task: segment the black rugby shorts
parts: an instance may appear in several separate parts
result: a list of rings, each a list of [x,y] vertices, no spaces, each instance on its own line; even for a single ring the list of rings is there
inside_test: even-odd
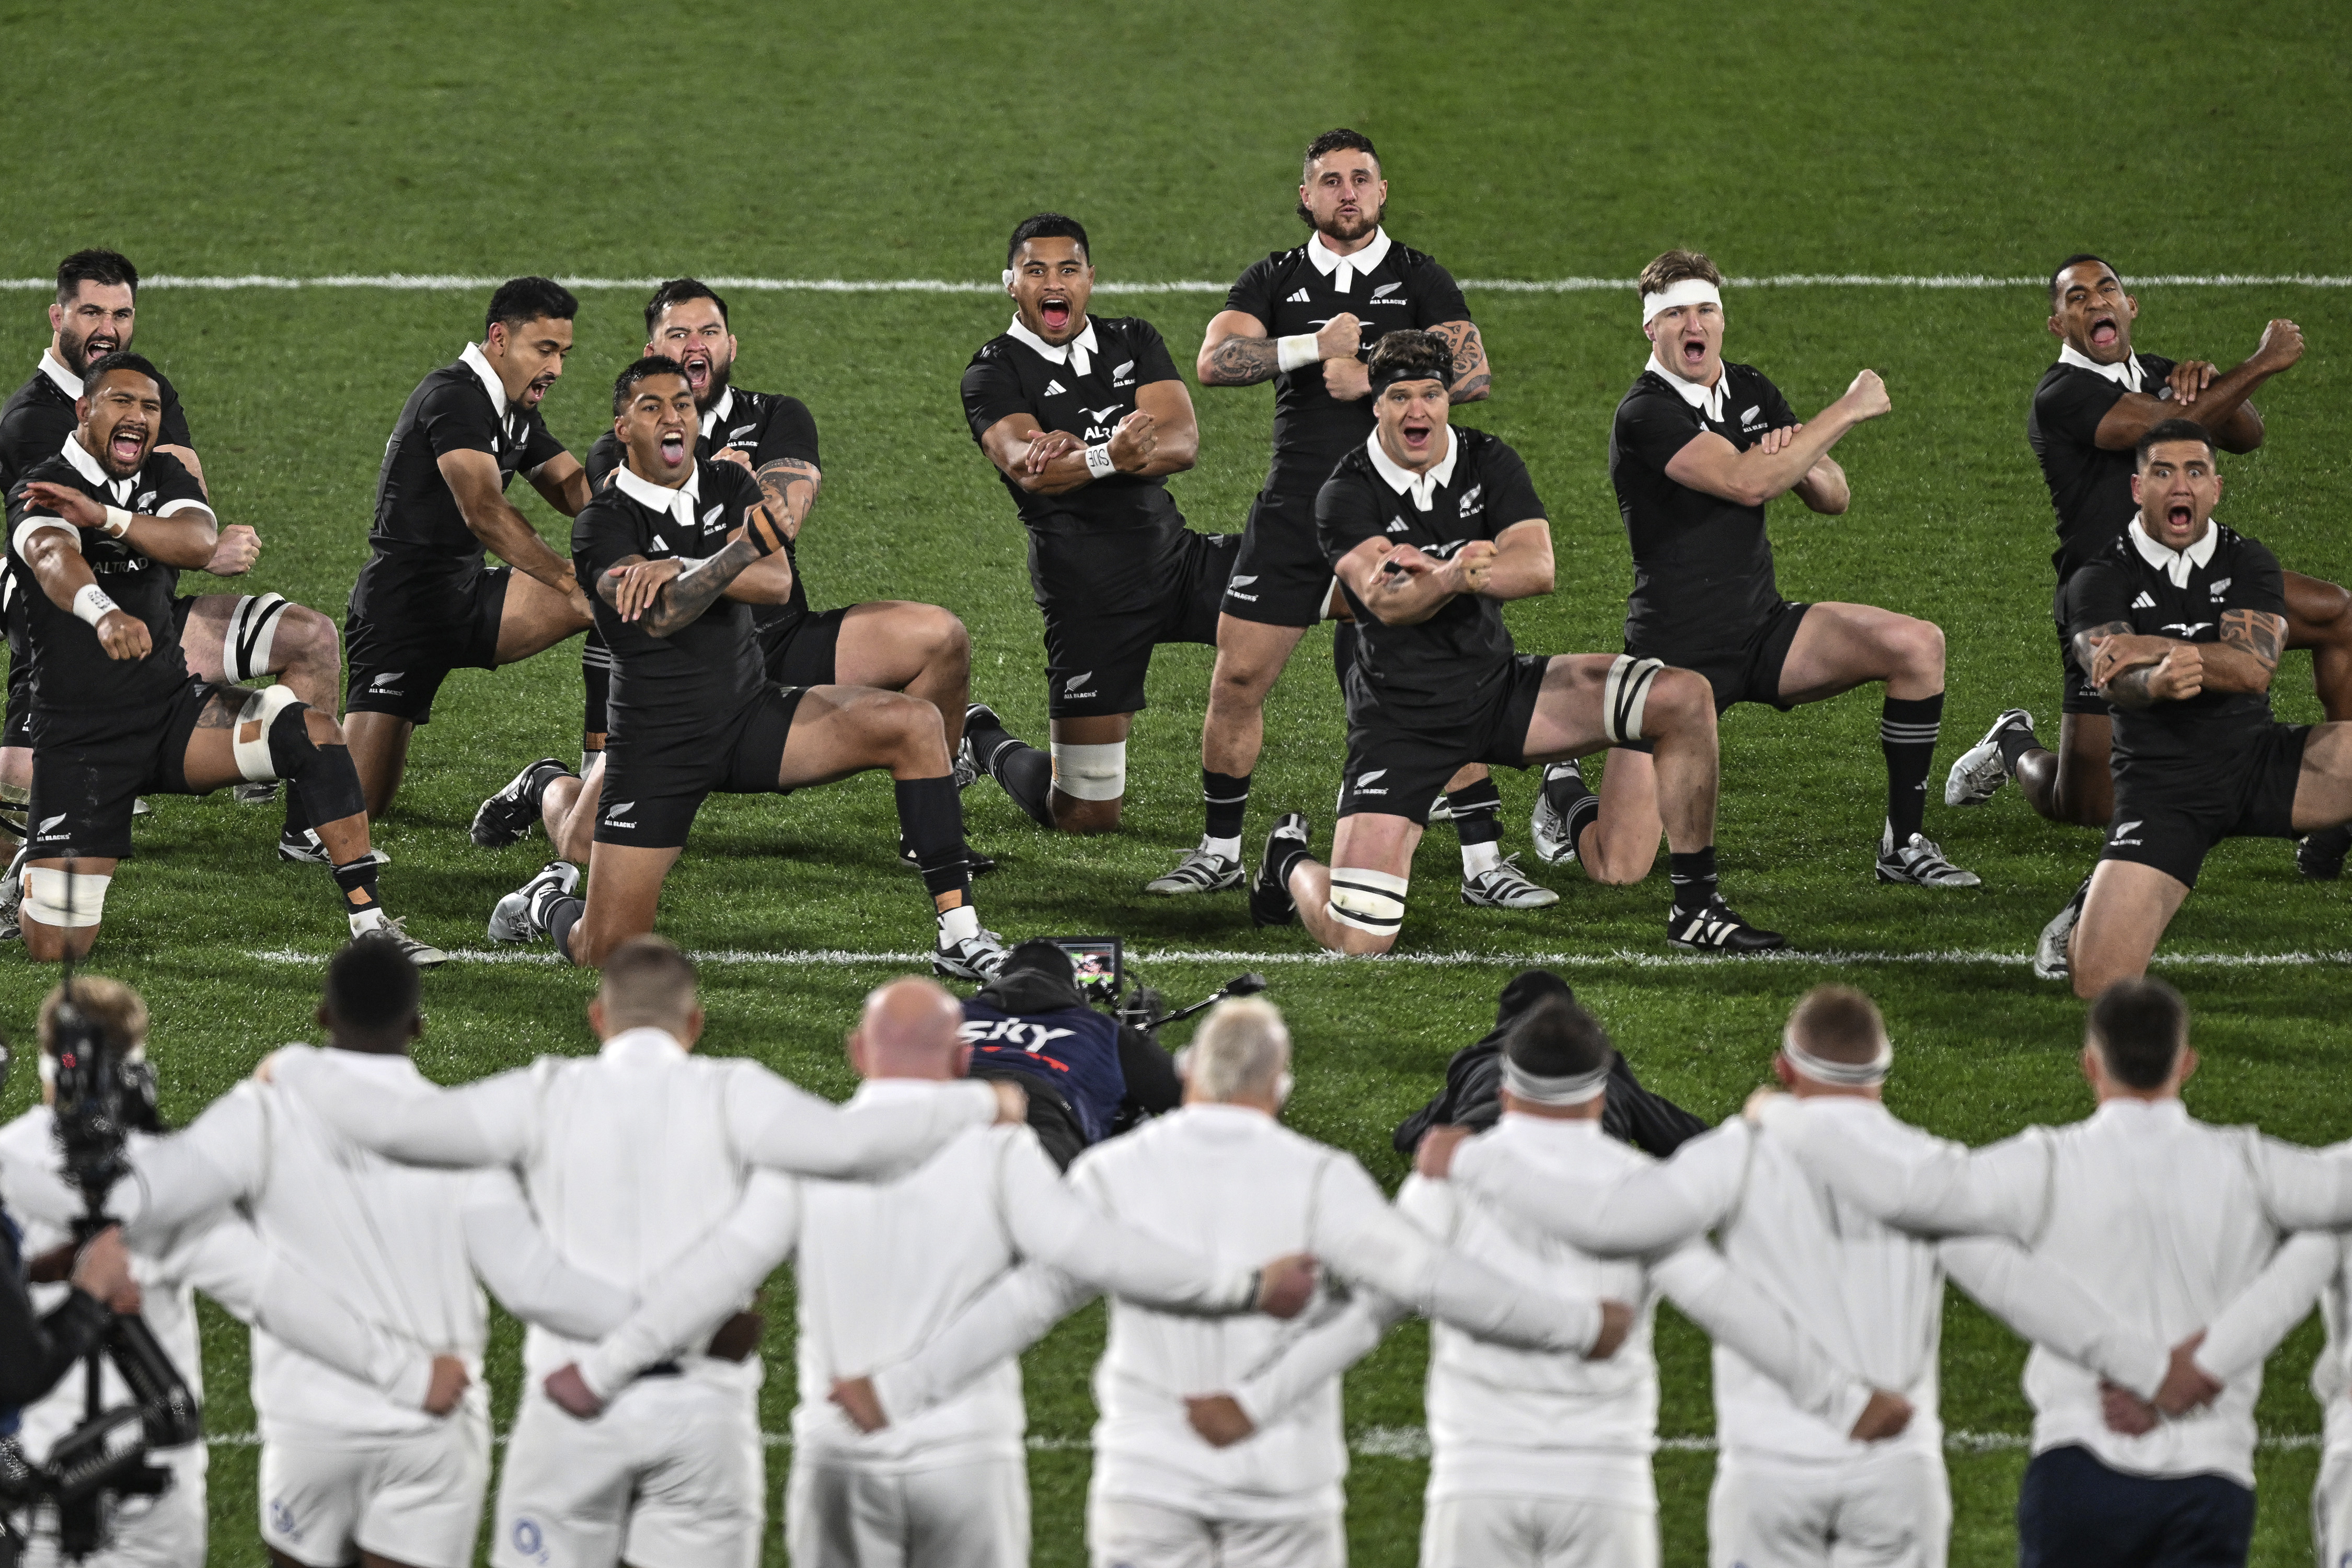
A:
[[[1147,708],[1146,682],[1153,647],[1164,643],[1215,644],[1218,612],[1241,536],[1187,531],[1181,558],[1159,604],[1145,611],[1108,616],[1087,616],[1059,606],[1045,611],[1050,717],[1056,719],[1131,713]]]
[[[1780,700],[1782,668],[1811,603],[1782,601],[1749,626],[1738,644],[1719,650],[1676,654],[1655,648],[1626,648],[1636,658],[1657,658],[1669,667],[1693,670],[1709,680],[1718,718],[1732,706],[1742,702],[1771,706],[1785,712],[1796,705]],[[1654,749],[1651,741],[1627,742],[1621,748],[1648,752]]]
[[[1401,724],[1374,712],[1350,715],[1344,774],[1336,815],[1342,817],[1361,814],[1394,815],[1425,823],[1431,808],[1454,773],[1470,763],[1524,768],[1526,744],[1549,656],[1516,654],[1511,673],[1486,700],[1449,723]]]
[[[709,794],[781,794],[778,779],[786,740],[803,691],[800,688],[768,686],[705,742],[688,745],[668,742],[651,747],[634,747],[623,731],[608,735],[604,775],[593,842],[664,848],[682,847],[701,804]]]
[[[780,684],[801,687],[836,684],[837,646],[844,620],[852,605],[803,615],[794,621],[759,634],[768,679]]]
[[[429,621],[392,613],[349,613],[345,628],[348,677],[345,707],[347,712],[383,712],[420,726],[430,721],[433,702],[446,677],[457,668],[495,668],[499,629],[512,567],[485,569],[467,582],[459,579],[436,606],[442,614]],[[393,564],[380,558],[370,562],[367,571],[391,572]]]
[[[131,830],[134,800],[142,794],[192,795],[184,773],[186,752],[199,719],[218,688],[193,676],[168,700],[131,710],[37,715],[33,725],[35,745],[28,816],[32,857],[37,859],[69,856],[122,858],[133,853]]]
[[[1278,491],[1269,488],[1254,500],[1222,603],[1222,612],[1244,620],[1280,626],[1308,627],[1319,623],[1334,574],[1318,543],[1314,512],[1316,491]]]
[[[2255,732],[2247,744],[2214,763],[2200,759],[2193,764],[2116,760],[2114,809],[2101,858],[2149,865],[2193,889],[2205,856],[2226,837],[2294,837],[2293,808],[2305,747],[2312,726],[2273,723]]]

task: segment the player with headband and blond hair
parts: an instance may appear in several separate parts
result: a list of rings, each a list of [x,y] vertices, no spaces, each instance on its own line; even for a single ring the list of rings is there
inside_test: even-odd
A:
[[[1950,864],[1923,832],[1926,784],[1940,724],[1945,682],[1944,634],[1932,623],[1864,604],[1787,602],[1779,592],[1766,525],[1766,503],[1791,493],[1815,513],[1843,515],[1852,500],[1845,472],[1828,454],[1849,431],[1891,408],[1884,383],[1868,369],[1811,422],[1800,422],[1778,388],[1759,370],[1723,359],[1722,275],[1705,255],[1677,248],[1657,257],[1640,275],[1643,331],[1653,346],[1646,366],[1618,407],[1612,431],[1609,466],[1633,554],[1634,584],[1624,625],[1627,653],[1699,671],[1711,684],[1717,715],[1739,702],[1767,703],[1784,710],[1874,682],[1886,687],[1880,730],[1887,773],[1887,805],[1874,868],[1878,880],[1933,888],[1975,886],[1979,878]],[[1654,776],[1643,745],[1618,745],[1596,795],[1572,759],[1549,768],[1533,823],[1538,855],[1552,864],[1580,858],[1595,880],[1625,885],[1649,874],[1661,834]],[[1712,931],[1697,925],[1677,945],[1713,948]]]

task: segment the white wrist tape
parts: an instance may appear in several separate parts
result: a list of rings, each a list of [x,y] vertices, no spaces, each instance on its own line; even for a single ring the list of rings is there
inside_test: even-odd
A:
[[[1108,442],[1088,445],[1084,451],[1086,463],[1090,475],[1094,479],[1102,479],[1114,474],[1117,470],[1110,454]]]
[[[124,509],[110,505],[104,509],[104,517],[101,526],[102,530],[110,536],[120,538],[126,532],[132,520],[133,514]]]
[[[77,617],[95,627],[106,614],[118,608],[116,604],[95,582],[80,587],[74,597],[72,607]]]
[[[1282,337],[1276,342],[1278,368],[1285,373],[1294,372],[1319,363],[1322,358],[1318,333],[1308,332]]]
[[[1126,743],[1071,744],[1049,742],[1054,789],[1074,799],[1087,801],[1118,800],[1124,795],[1126,771]]]
[[[1645,327],[1661,311],[1673,308],[1710,302],[1721,310],[1720,292],[1715,285],[1699,279],[1685,279],[1659,292],[1644,294],[1643,301],[1643,323]]]

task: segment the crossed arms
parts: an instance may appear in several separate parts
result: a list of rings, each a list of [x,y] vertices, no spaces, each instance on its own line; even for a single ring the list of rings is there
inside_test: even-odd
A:
[[[2117,619],[2074,634],[2074,651],[2105,700],[2119,707],[2140,711],[2160,701],[2186,700],[2205,692],[2266,693],[2277,666],[2287,627],[2284,616],[2243,608],[2222,611],[2217,643],[2200,643],[2135,633],[2128,622]]]

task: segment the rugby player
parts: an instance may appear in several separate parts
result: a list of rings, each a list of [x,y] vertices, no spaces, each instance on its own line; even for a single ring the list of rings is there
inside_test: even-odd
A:
[[[2048,979],[2071,973],[2076,995],[2095,998],[2117,980],[2142,974],[2168,924],[2194,886],[2204,856],[2225,837],[2301,836],[2352,820],[2352,724],[2290,725],[2275,721],[2267,698],[2285,636],[2285,595],[2276,558],[2265,546],[2212,520],[2221,489],[2214,441],[2201,424],[2177,418],[2155,424],[2140,437],[2131,489],[2140,510],[2126,530],[2071,577],[2061,605],[2074,639],[2073,658],[2113,711],[2113,822],[2095,872],[2043,931],[2035,968]]]
[[[1356,954],[1388,952],[1401,926],[1412,863],[1433,800],[1465,761],[1520,767],[1644,739],[1657,745],[1657,791],[1672,850],[1674,900],[1666,934],[1676,948],[1739,953],[1781,948],[1786,939],[1751,924],[1726,906],[1717,890],[1714,842],[1717,764],[1715,710],[1701,676],[1631,655],[1520,656],[1515,652],[1500,605],[1552,592],[1555,572],[1549,522],[1518,455],[1496,437],[1447,424],[1454,370],[1446,340],[1433,332],[1400,329],[1382,337],[1370,363],[1377,429],[1340,462],[1317,498],[1318,537],[1359,626],[1356,658],[1348,674],[1349,743],[1331,866],[1311,859],[1306,817],[1288,813],[1271,832],[1249,898],[1255,924],[1301,920],[1326,948]]]
[[[1926,789],[1945,695],[1945,636],[1935,624],[1864,604],[1787,602],[1779,593],[1766,521],[1767,502],[1791,492],[1813,512],[1842,516],[1852,500],[1845,473],[1828,453],[1853,427],[1890,410],[1881,378],[1868,369],[1811,422],[1800,423],[1778,388],[1756,368],[1723,360],[1722,275],[1705,255],[1675,248],[1651,261],[1637,282],[1651,358],[1616,411],[1610,444],[1610,472],[1633,550],[1635,579],[1624,625],[1627,652],[1700,671],[1709,681],[1717,715],[1739,702],[1769,704],[1784,711],[1873,682],[1885,686],[1880,732],[1886,772],[1886,809],[1875,860],[1876,880],[1933,888],[1974,887],[1980,879],[1952,865],[1923,833]],[[1579,858],[1595,880],[1629,884],[1649,874],[1659,837],[1654,768],[1636,745],[1612,752],[1596,796],[1573,760],[1549,768],[1533,823],[1538,856],[1553,864]]]
[[[43,961],[86,953],[96,938],[115,863],[129,853],[131,804],[141,791],[201,795],[238,781],[289,780],[328,853],[353,935],[380,931],[422,965],[442,963],[446,955],[410,936],[382,908],[360,785],[341,731],[328,711],[305,704],[283,683],[257,691],[191,675],[173,613],[173,568],[200,567],[218,548],[218,523],[195,477],[176,459],[155,450],[164,411],[160,376],[144,358],[120,350],[87,366],[75,433],[59,453],[26,473],[7,496],[8,563],[26,624],[34,756],[21,922],[29,954]]]
[[[397,793],[414,729],[430,721],[434,697],[454,668],[494,668],[529,657],[585,630],[593,616],[569,563],[544,542],[504,490],[518,471],[562,514],[573,518],[590,498],[586,470],[547,430],[540,407],[572,350],[577,302],[572,292],[545,278],[525,277],[502,283],[489,300],[483,342],[425,377],[408,399],[390,437],[379,480],[370,552],[350,595],[345,630],[349,655],[346,724],[371,817],[382,817]],[[509,565],[489,569],[484,551],[495,551]]]
[[[1202,843],[1145,890],[1168,896],[1239,888],[1241,839],[1252,773],[1263,742],[1264,704],[1306,629],[1328,615],[1333,582],[1315,536],[1314,497],[1338,460],[1369,437],[1373,423],[1363,355],[1383,332],[1398,326],[1432,330],[1447,341],[1457,373],[1450,393],[1457,404],[1488,397],[1492,379],[1479,331],[1454,279],[1433,258],[1391,240],[1381,225],[1389,190],[1372,142],[1358,132],[1340,128],[1318,136],[1306,152],[1297,214],[1313,231],[1306,244],[1270,255],[1244,272],[1208,328],[1195,366],[1202,385],[1244,386],[1274,379],[1276,391],[1272,460],[1264,489],[1253,504],[1218,621],[1218,653],[1202,737],[1203,795],[1207,821]],[[1558,894],[1529,882],[1498,855],[1500,798],[1483,766],[1471,764],[1450,783],[1445,804],[1463,843],[1465,900],[1475,905],[1525,909],[1551,905]]]
[[[2159,420],[2186,416],[2204,426],[2220,450],[2241,454],[2261,447],[2266,432],[2250,395],[2299,361],[2305,347],[2302,331],[2290,320],[2270,321],[2253,355],[2226,373],[2202,361],[2175,362],[2131,348],[2138,305],[2108,263],[2092,255],[2069,257],[2052,276],[2049,331],[2062,341],[2059,360],[2043,374],[2032,404],[2026,431],[2050,491],[2060,541],[2054,552],[2063,689],[2059,744],[2054,753],[2040,746],[2029,711],[2016,707],[2001,713],[1983,741],[1955,762],[1945,790],[1948,805],[1982,805],[2012,775],[2032,809],[2053,823],[2105,827],[2111,818],[2110,713],[2076,662],[2060,605],[2072,574],[2100,556],[2138,512],[2131,489],[2137,443]],[[2310,647],[2318,695],[2330,721],[2352,717],[2352,597],[2335,584],[2285,573],[2286,647]],[[2339,873],[2352,833],[2332,828],[2306,837],[2296,855],[2305,874],[2331,879]]]
[[[26,470],[57,456],[79,422],[76,408],[89,365],[105,355],[133,347],[139,272],[128,258],[111,250],[89,249],[68,256],[58,267],[58,295],[48,310],[52,340],[32,376],[0,406],[0,491],[11,487]],[[175,596],[173,613],[191,672],[210,681],[237,684],[273,675],[311,707],[331,714],[339,693],[341,649],[332,619],[269,592]],[[14,584],[0,578],[0,624],[9,627],[11,662],[5,730],[0,730],[0,796],[20,802],[30,780],[28,663],[19,621],[8,609]],[[155,450],[177,459],[204,491],[206,485],[184,410],[169,380],[157,375],[164,405]],[[200,569],[217,577],[243,577],[258,558],[262,543],[252,526],[236,523],[221,528],[214,552]],[[309,826],[298,796],[289,794],[279,852],[288,860],[323,862],[327,853]],[[278,793],[275,783],[245,782],[235,787],[239,801],[260,802]]]
[[[852,685],[784,686],[767,678],[752,621],[753,605],[788,604],[794,581],[781,517],[743,465],[696,458],[698,412],[693,386],[676,360],[648,355],[628,365],[614,384],[614,427],[626,459],[575,520],[572,553],[580,585],[596,594],[598,625],[614,658],[605,798],[595,822],[586,898],[575,896],[579,872],[560,859],[499,902],[488,924],[493,940],[521,942],[547,934],[571,963],[593,968],[624,940],[652,931],[662,886],[708,794],[778,794],[880,767],[894,773],[903,838],[914,847],[939,918],[934,967],[954,977],[982,979],[1003,961],[1002,943],[980,927],[971,900],[958,795],[937,709],[917,697]]]
[[[699,416],[697,457],[738,464],[751,472],[772,514],[782,518],[793,581],[789,603],[754,607],[753,621],[771,680],[799,687],[842,684],[909,692],[939,708],[951,753],[960,747],[969,694],[970,637],[960,618],[938,605],[901,601],[875,601],[812,613],[797,560],[796,539],[821,490],[816,426],[803,402],[793,396],[739,389],[730,381],[738,349],[724,299],[698,279],[681,279],[662,283],[646,305],[646,353],[677,360],[694,388]],[[586,860],[600,790],[612,661],[599,631],[590,628],[583,652],[585,700],[583,782],[577,788],[559,783],[570,772],[553,758],[533,763],[477,812],[473,841],[488,848],[517,841],[543,816],[562,858]],[[591,492],[603,489],[623,460],[622,444],[608,431],[591,447],[586,465]],[[993,861],[973,857],[975,875],[993,868]]]
[[[974,438],[997,468],[1030,534],[1029,574],[1045,622],[1051,757],[1010,737],[991,710],[977,707],[967,718],[968,752],[1042,826],[1083,834],[1117,828],[1126,789],[1126,744],[1135,714],[1146,706],[1145,680],[1154,646],[1170,642],[1214,643],[1218,601],[1232,568],[1236,537],[1191,531],[1164,487],[1166,476],[1193,468],[1200,441],[1192,405],[1158,330],[1139,318],[1094,318],[1086,310],[1096,275],[1084,226],[1066,216],[1045,212],[1023,220],[1012,232],[1003,282],[1017,309],[1008,330],[978,349],[961,380],[961,402]]]

